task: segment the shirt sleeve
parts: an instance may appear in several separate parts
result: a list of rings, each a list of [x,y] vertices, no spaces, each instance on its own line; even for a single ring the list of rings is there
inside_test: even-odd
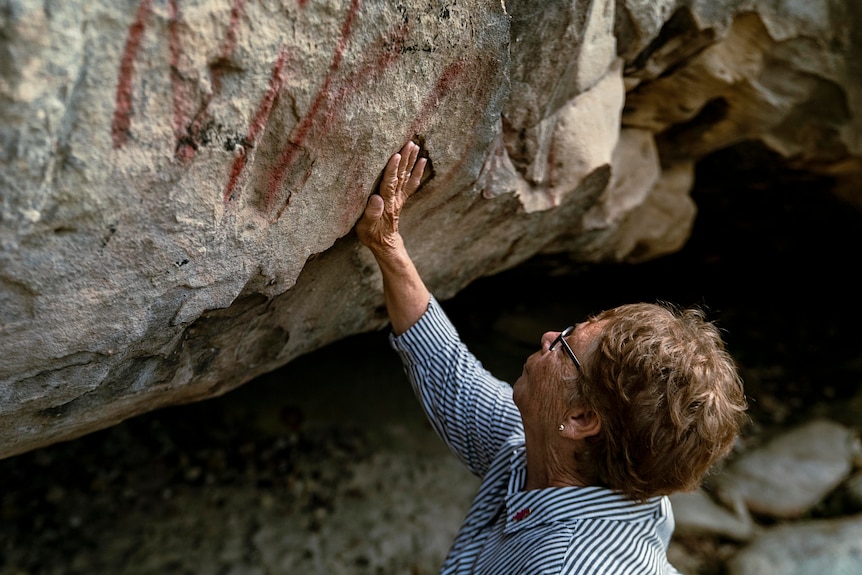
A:
[[[506,439],[515,432],[523,430],[520,415],[512,399],[512,389],[510,385],[493,377],[461,341],[457,331],[432,295],[427,311],[416,324],[399,336],[390,335],[390,344],[400,354],[405,370],[423,409],[436,432],[476,476],[483,477],[492,461]]]

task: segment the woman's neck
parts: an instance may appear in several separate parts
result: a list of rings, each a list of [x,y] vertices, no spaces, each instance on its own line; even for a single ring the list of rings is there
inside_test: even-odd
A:
[[[535,438],[531,441],[530,434],[527,434],[526,444],[527,474],[524,490],[531,490],[551,487],[582,486],[596,485],[597,483],[592,467],[583,455],[586,447],[574,441],[559,437],[543,437]]]

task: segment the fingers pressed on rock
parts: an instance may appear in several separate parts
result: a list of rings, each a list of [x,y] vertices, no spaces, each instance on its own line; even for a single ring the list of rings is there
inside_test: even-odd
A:
[[[384,171],[384,176],[381,182],[380,193],[387,199],[392,196],[398,187],[398,174],[399,164],[401,160],[401,154],[397,153],[390,158]]]
[[[427,162],[425,158],[419,158],[420,147],[411,141],[407,141],[400,151],[391,156],[385,168],[379,191],[380,195],[385,203],[384,212],[392,210],[398,211],[401,203],[419,187]]]
[[[411,141],[408,141],[402,149],[402,156],[406,156],[406,162],[402,161],[404,168],[402,174],[404,178],[407,178],[410,174],[415,164],[419,149],[417,145]]]
[[[421,181],[427,161],[425,158],[419,158],[413,170],[412,170],[410,178],[407,184],[407,193],[411,194],[417,190],[421,183]]]
[[[409,151],[402,150],[403,154],[400,154],[400,160],[397,171],[397,177],[399,182],[403,180],[407,173],[407,164],[409,161]]]

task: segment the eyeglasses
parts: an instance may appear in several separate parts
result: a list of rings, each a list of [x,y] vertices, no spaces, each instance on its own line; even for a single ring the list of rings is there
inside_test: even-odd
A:
[[[565,339],[568,336],[574,331],[574,326],[569,326],[562,331],[549,347],[549,351],[553,351],[555,347],[558,343],[562,343],[564,349],[568,355],[572,360],[579,371],[581,370],[581,364],[571,348]]]

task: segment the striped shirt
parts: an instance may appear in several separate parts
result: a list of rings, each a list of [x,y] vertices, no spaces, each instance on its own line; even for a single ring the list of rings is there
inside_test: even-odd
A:
[[[602,487],[558,487],[524,491],[526,472],[525,439],[520,414],[513,401],[511,386],[494,378],[468,350],[434,297],[419,322],[398,337],[390,336],[391,345],[400,354],[409,379],[435,431],[468,468],[481,479],[480,487],[442,568],[441,574],[533,575],[548,574],[608,575],[679,574],[668,562],[666,553],[675,522],[668,498],[658,497],[636,504],[618,492]]]

